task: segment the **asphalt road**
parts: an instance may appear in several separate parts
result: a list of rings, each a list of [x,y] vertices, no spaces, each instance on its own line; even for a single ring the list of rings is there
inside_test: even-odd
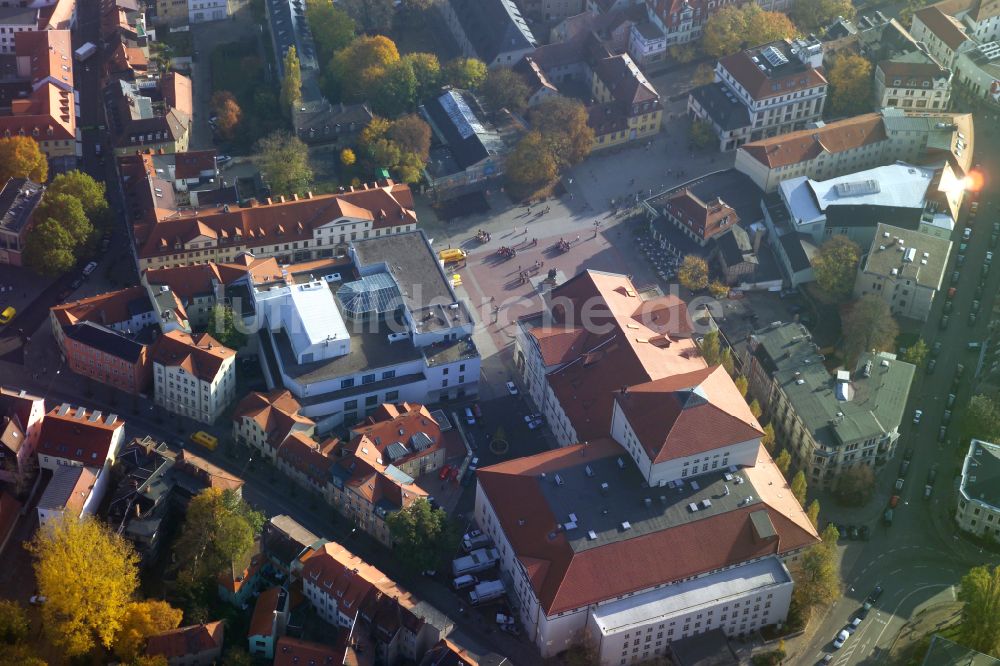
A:
[[[896,461],[890,462],[879,476],[879,498],[893,493],[892,487],[898,475],[904,450],[912,449],[914,454],[891,528],[878,521],[884,507],[883,503],[858,510],[859,522],[873,526],[870,542],[845,542],[841,564],[846,596],[827,612],[809,645],[795,649],[798,664],[816,663],[827,653],[834,652],[836,666],[882,663],[903,624],[922,606],[935,600],[953,600],[954,588],[970,567],[989,562],[1000,563],[1000,557],[983,551],[958,535],[953,519],[962,450],[960,425],[965,406],[974,390],[978,353],[967,349],[968,342],[986,340],[992,305],[1000,285],[1000,248],[983,286],[980,313],[974,326],[967,322],[989,243],[993,223],[1000,220],[1000,137],[979,131],[976,136],[976,155],[988,180],[980,195],[980,212],[973,222],[973,234],[960,275],[947,330],[939,327],[946,298],[937,298],[931,315],[921,331],[928,346],[941,341],[942,348],[933,374],[927,375],[925,368],[918,369],[911,391]],[[841,650],[834,651],[831,643],[836,634],[848,623],[876,584],[885,590],[872,612]],[[946,443],[938,443],[938,433],[956,366],[960,363],[965,366],[964,378],[958,383],[956,403]],[[958,249],[964,224],[960,224],[953,238],[955,245],[944,280],[947,289],[956,266]],[[925,482],[932,467],[939,471],[931,499],[923,499]],[[924,410],[919,427],[912,424],[914,409]]]

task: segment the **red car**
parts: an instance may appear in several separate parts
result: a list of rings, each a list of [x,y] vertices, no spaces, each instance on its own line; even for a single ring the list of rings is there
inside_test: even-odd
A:
[[[446,464],[441,470],[439,474],[439,480],[445,480],[448,476],[451,470],[451,466]]]
[[[893,495],[890,500],[889,505],[891,508],[895,508],[898,505],[900,498],[898,495]]]
[[[450,479],[452,482],[457,484],[460,470],[458,466],[452,468],[450,474]]]

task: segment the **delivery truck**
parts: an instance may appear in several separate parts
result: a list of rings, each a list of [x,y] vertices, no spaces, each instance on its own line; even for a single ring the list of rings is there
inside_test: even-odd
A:
[[[504,587],[502,582],[498,580],[493,580],[489,581],[484,581],[476,585],[469,593],[471,604],[478,605],[503,597],[505,593]]]
[[[453,573],[456,577],[481,571],[488,569],[495,565],[499,560],[499,552],[494,548],[484,548],[472,551],[469,555],[458,558],[453,561]]]

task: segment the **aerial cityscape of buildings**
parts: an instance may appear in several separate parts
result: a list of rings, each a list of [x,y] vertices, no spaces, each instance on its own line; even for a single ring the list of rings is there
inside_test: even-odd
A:
[[[1000,5],[994,0],[953,0],[876,8],[776,0],[745,6],[701,0],[251,0],[33,0],[0,5],[0,563],[0,614],[14,619],[0,642],[0,664],[41,663],[352,665],[654,664],[903,663],[948,666],[1000,659],[1000,644],[969,638],[978,607],[971,589],[991,577],[1000,538],[1000,305],[992,262],[1000,240],[993,174],[1000,172]]]

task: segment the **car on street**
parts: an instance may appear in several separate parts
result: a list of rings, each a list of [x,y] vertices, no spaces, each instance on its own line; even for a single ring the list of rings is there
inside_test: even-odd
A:
[[[939,426],[938,443],[945,441],[947,434],[947,426]]]
[[[981,306],[980,301],[976,300],[973,300],[971,306],[971,310],[974,314],[979,312]]]
[[[943,415],[942,422],[946,425],[950,424],[950,423],[952,416],[952,412],[949,410],[944,410]]]
[[[956,270],[952,272],[951,278],[951,282],[952,284],[956,284],[959,282],[960,278],[960,272]]]
[[[0,312],[0,325],[5,325],[11,322],[16,315],[16,309],[12,306],[8,306]]]
[[[958,255],[956,264],[959,268],[960,267],[964,266],[965,260],[966,259],[965,255]]]
[[[905,477],[908,471],[910,464],[910,460],[904,459],[900,465],[899,476]]]
[[[906,449],[904,452],[904,460],[908,461],[912,460],[913,454],[913,450],[911,449]]]
[[[97,268],[97,262],[91,261],[86,265],[82,271],[82,276],[86,277],[90,276]]]
[[[912,421],[914,425],[919,425],[922,419],[923,413],[921,409],[916,409],[914,412],[913,421]]]
[[[946,402],[946,407],[951,408],[954,404],[956,399],[956,395],[954,393],[950,393],[947,395]]]
[[[949,324],[949,315],[943,315],[940,321],[940,328],[943,329],[947,329]]]
[[[874,605],[882,595],[884,591],[881,585],[876,585],[876,586],[869,595],[868,598]]]
[[[898,495],[894,495],[890,498],[889,505],[891,508],[895,508],[898,504],[900,500],[900,498]]]
[[[1000,239],[1000,234],[996,233],[992,233],[990,239],[990,247],[992,248],[996,248],[997,244]]]
[[[476,421],[474,414],[471,407],[466,407],[464,411],[466,419],[467,424],[474,425]]]
[[[221,166],[231,161],[233,157],[226,155],[219,155],[217,158],[217,164]]]
[[[977,285],[974,290],[974,299],[979,300],[981,300],[983,293],[983,288],[981,285]]]
[[[935,341],[931,347],[930,354],[932,358],[937,358],[941,351],[942,347],[942,343],[939,341]]]
[[[447,464],[444,465],[439,473],[439,479],[444,480],[446,479],[451,470],[451,466]]]
[[[933,485],[936,480],[937,468],[931,468],[928,472],[927,480],[927,484]]]
[[[862,525],[859,530],[860,538],[864,541],[868,541],[870,537],[870,528],[866,525]]]
[[[858,540],[860,535],[858,527],[854,525],[849,525],[849,538],[852,540]]]
[[[47,601],[47,597],[40,595],[34,595],[30,597],[29,603],[32,605],[42,605]]]
[[[993,257],[993,253],[988,251],[985,257],[985,262],[989,265],[992,261]]]
[[[859,616],[855,616],[850,622],[847,628],[850,633],[854,633],[860,626],[864,618]]]
[[[930,359],[926,367],[926,374],[932,374],[935,372],[937,360],[935,359]]]
[[[525,423],[529,423],[532,421],[543,418],[542,414],[538,413],[530,413],[530,414],[523,416]]]
[[[527,424],[528,428],[531,430],[536,430],[544,424],[544,420],[539,418],[532,421]]]
[[[896,491],[900,491],[904,488],[905,480],[902,478],[897,478],[897,479],[894,486]]]
[[[857,611],[857,617],[860,617],[863,621],[863,619],[867,618],[871,608],[871,604],[866,601],[864,605]]]
[[[925,485],[924,494],[923,496],[925,500],[930,498],[932,496],[933,490],[933,486],[929,485]]]
[[[519,394],[519,391],[516,385],[513,381],[507,381],[506,384],[506,389],[510,395],[515,396]]]
[[[832,644],[834,649],[841,649],[848,639],[850,634],[846,629],[842,629],[837,635],[834,640]]]
[[[972,232],[972,228],[970,227],[966,227],[963,231],[963,239],[967,241],[970,240]]]
[[[1000,234],[1000,222],[993,222],[992,227],[993,233],[996,233]]]
[[[977,315],[974,313],[970,313],[967,319],[967,323],[969,327],[975,326],[977,319]]]

